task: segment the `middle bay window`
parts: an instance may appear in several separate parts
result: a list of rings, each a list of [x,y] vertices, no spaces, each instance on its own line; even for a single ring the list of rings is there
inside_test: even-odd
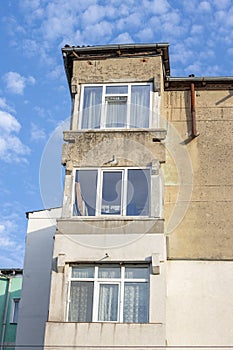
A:
[[[75,179],[75,201],[73,214],[79,216],[93,216],[112,215],[135,216],[150,216],[150,169],[135,169],[128,168],[112,170],[107,168],[102,169],[84,169],[76,170]]]

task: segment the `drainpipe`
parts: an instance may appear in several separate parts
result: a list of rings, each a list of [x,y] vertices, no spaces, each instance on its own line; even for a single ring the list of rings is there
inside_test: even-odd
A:
[[[195,102],[195,87],[193,82],[191,82],[190,91],[191,89],[191,111],[192,127],[192,138],[194,138],[198,136],[196,128],[196,119]]]
[[[4,348],[4,344],[6,328],[7,319],[8,311],[9,302],[10,292],[11,282],[11,278],[10,278],[6,276],[2,276],[6,278],[8,282],[7,285],[7,294],[6,298],[5,309],[3,321],[2,333],[1,338],[0,349],[3,350]]]

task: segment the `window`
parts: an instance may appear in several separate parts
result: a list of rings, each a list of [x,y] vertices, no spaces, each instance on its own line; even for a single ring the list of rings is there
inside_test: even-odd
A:
[[[85,85],[82,87],[81,102],[80,101],[81,109],[81,118],[79,128],[82,129],[118,128],[148,128],[150,123],[151,98],[150,97],[152,89],[152,84],[148,83],[142,83],[140,84],[126,84],[118,85],[114,84],[108,85]]]
[[[11,317],[11,322],[9,323],[17,323],[18,321],[18,312],[20,299],[18,298],[14,298],[13,300],[12,298],[12,302]]]
[[[128,216],[148,216],[150,212],[150,169],[113,169],[103,168],[105,169],[76,170],[75,185],[75,194],[74,215],[83,216],[119,215]]]
[[[80,264],[71,268],[71,275],[69,293],[68,322],[93,322],[97,321],[104,322],[147,323],[149,318],[148,314],[149,306],[149,269],[148,265],[122,265],[118,264],[106,265],[88,265]]]

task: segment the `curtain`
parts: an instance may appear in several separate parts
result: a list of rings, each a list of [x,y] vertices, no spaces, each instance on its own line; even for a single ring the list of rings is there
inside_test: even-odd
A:
[[[72,281],[71,284],[70,295],[69,316],[68,318],[69,322],[91,322],[92,320],[92,316],[93,294],[93,282],[84,282]]]
[[[97,179],[97,170],[76,170],[75,189],[75,204],[74,215],[83,216],[95,216],[96,210],[96,201]]]
[[[150,105],[150,92],[151,88],[150,85],[132,85],[131,90],[131,98],[130,123],[130,127],[135,128],[147,128],[149,127]]]
[[[84,90],[84,100],[83,104],[82,121],[82,129],[96,129],[100,128],[101,117],[102,101],[102,86],[97,86],[93,87],[85,87]]]
[[[117,128],[126,127],[127,107],[126,101],[124,102],[120,102],[116,101],[112,102],[108,101],[106,105],[106,127],[109,128]]]
[[[100,284],[99,297],[99,301],[98,320],[101,321],[117,321],[118,319],[118,291],[119,287],[118,284]]]
[[[135,323],[144,323],[148,322],[148,287],[148,283],[133,283],[127,282],[129,283],[125,283],[124,296],[124,311],[123,320],[124,322]]]

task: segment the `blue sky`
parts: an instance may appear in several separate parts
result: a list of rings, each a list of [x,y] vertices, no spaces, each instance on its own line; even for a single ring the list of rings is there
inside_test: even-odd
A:
[[[192,1],[182,0],[64,0],[0,0],[0,36],[1,54],[0,77],[0,154],[1,166],[0,189],[0,267],[23,267],[24,246],[27,224],[25,212],[61,205],[63,173],[60,163],[62,130],[67,128],[67,120],[70,116],[71,102],[60,49],[66,44],[77,46],[122,43],[169,42],[170,48],[171,76],[187,76],[192,73],[198,76],[233,76],[233,4],[231,0]]]

